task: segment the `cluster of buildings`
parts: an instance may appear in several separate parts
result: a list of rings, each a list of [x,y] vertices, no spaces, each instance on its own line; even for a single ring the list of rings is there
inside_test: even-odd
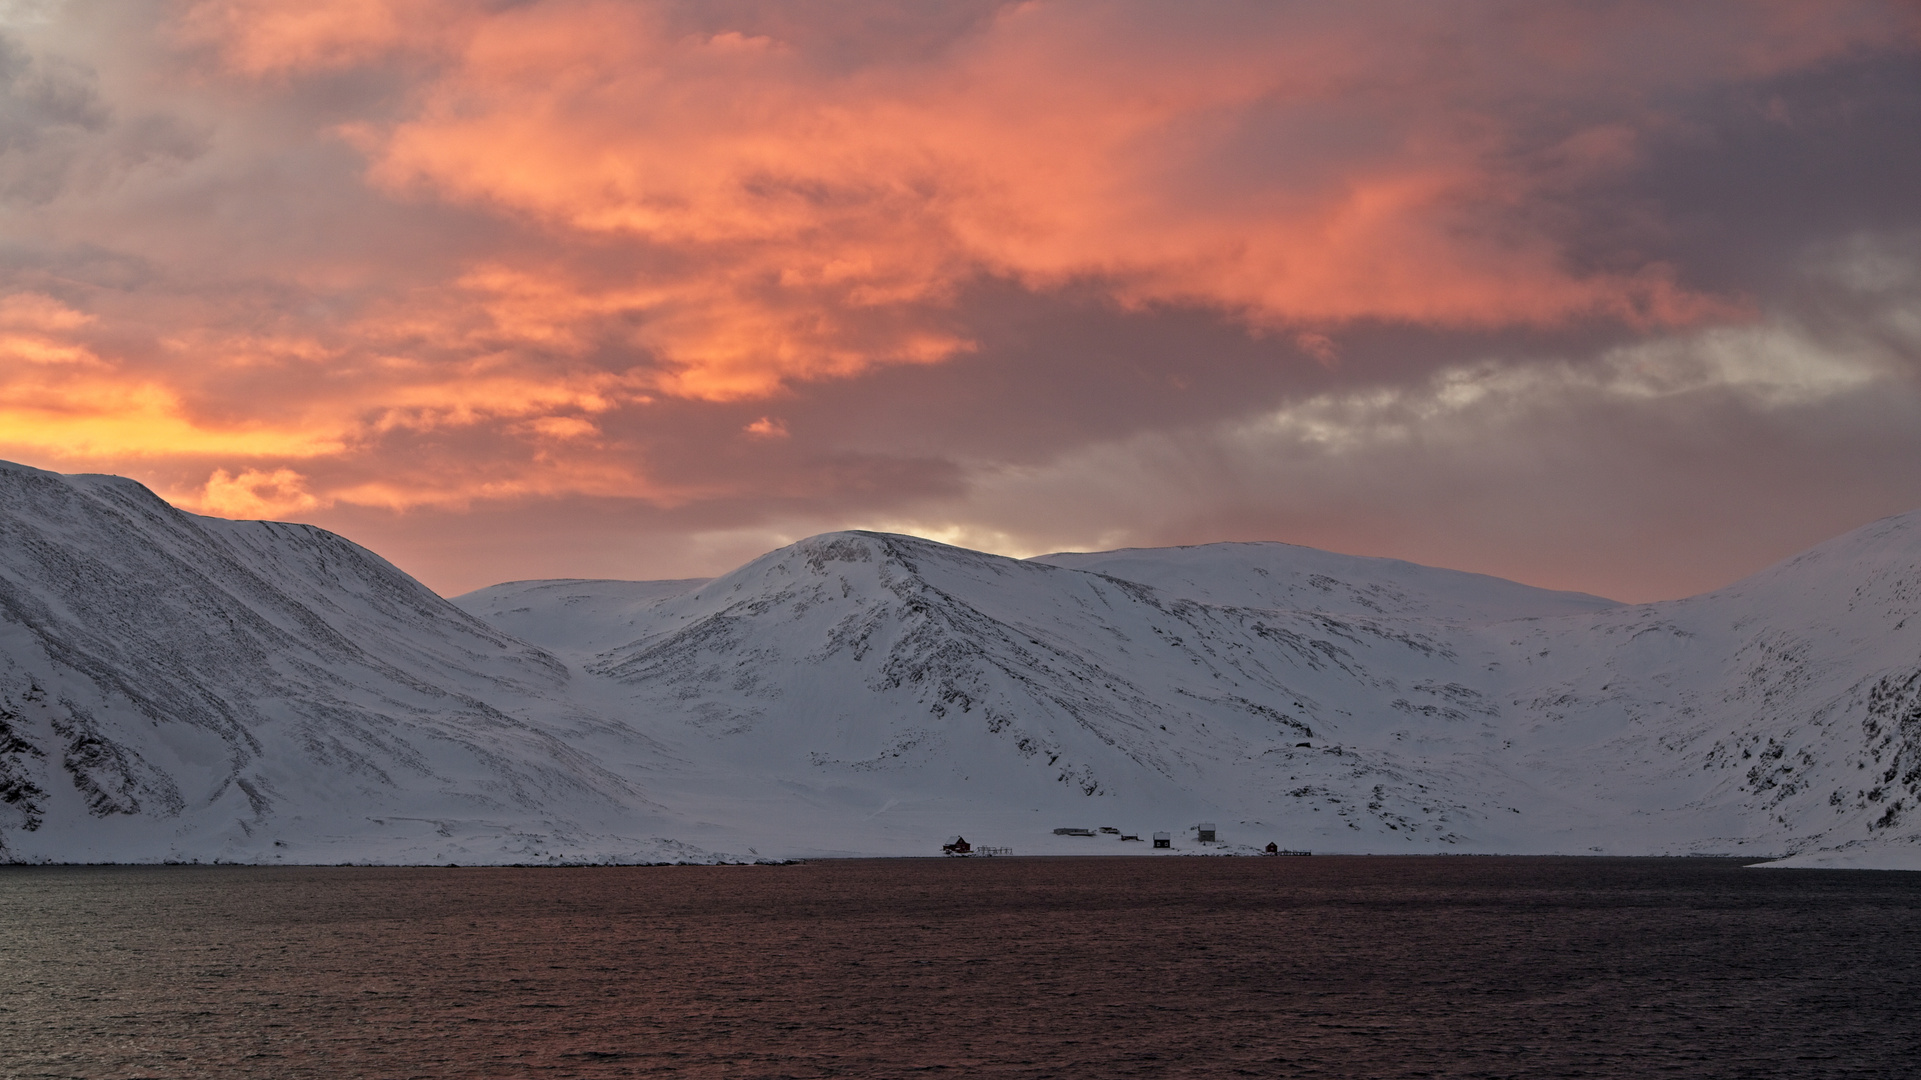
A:
[[[1140,842],[1142,838],[1136,834],[1124,834],[1116,827],[1104,826],[1097,829],[1074,827],[1060,827],[1053,830],[1055,835],[1064,836],[1095,837],[1103,834],[1117,836],[1120,841]],[[1197,843],[1217,843],[1216,826],[1211,822],[1203,822],[1195,826]],[[1154,832],[1152,836],[1152,848],[1167,849],[1172,847],[1172,838],[1169,832]]]
[[[1137,834],[1124,833],[1117,827],[1103,826],[1098,828],[1074,827],[1056,827],[1052,832],[1058,836],[1094,838],[1112,836],[1123,842],[1142,842],[1142,837]],[[943,847],[943,852],[950,855],[1012,855],[1012,848],[983,847],[972,845],[961,836],[953,836]],[[1215,823],[1203,821],[1192,827],[1195,834],[1195,842],[1202,845],[1220,844]],[[1152,832],[1150,845],[1155,849],[1169,849],[1173,848],[1171,832]],[[1281,850],[1276,843],[1269,842],[1263,853],[1270,855],[1308,855],[1307,851]]]

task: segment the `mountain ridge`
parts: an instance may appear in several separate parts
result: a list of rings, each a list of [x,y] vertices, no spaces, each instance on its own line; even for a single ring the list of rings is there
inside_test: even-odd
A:
[[[1145,584],[1170,595],[1228,606],[1260,606],[1323,611],[1333,614],[1412,615],[1470,621],[1570,613],[1619,606],[1619,602],[1579,592],[1544,589],[1489,575],[1433,567],[1398,559],[1344,555],[1294,544],[1240,541],[1158,548],[1126,548],[1103,552],[1058,552],[1026,560],[1103,574]]]
[[[1177,852],[1245,850],[1269,840],[1317,851],[1746,854],[1806,865],[1921,866],[1921,620],[1921,512],[1876,521],[1711,594],[1635,606],[1436,568],[1265,544],[1071,553],[1016,560],[899,535],[853,531],[808,537],[711,580],[507,582],[445,601],[365,549],[311,526],[201,518],[172,508],[133,482],[0,466],[0,858],[21,861],[255,861],[488,862],[704,861],[853,854],[926,854],[954,832],[1026,853],[1119,853],[1112,836],[1057,837],[1056,825],[1176,832]],[[1198,821],[1219,822],[1224,846],[1198,846]]]

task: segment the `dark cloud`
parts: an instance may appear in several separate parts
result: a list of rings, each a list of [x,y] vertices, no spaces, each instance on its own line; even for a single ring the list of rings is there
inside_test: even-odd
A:
[[[1800,264],[1811,248],[1857,233],[1900,235],[1921,228],[1921,142],[1910,134],[1921,129],[1921,66],[1912,50],[1871,53],[1768,79],[1715,85],[1661,104],[1670,120],[1651,131],[1642,163],[1612,188],[1582,193],[1584,205],[1608,208],[1609,216],[1576,216],[1569,249],[1586,257],[1605,258],[1610,239],[1623,233],[1640,238],[1640,254],[1669,259],[1696,287],[1777,301],[1791,298],[1805,286]]]

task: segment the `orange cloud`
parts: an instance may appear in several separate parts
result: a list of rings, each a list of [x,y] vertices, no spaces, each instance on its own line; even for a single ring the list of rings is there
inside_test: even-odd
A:
[[[67,332],[81,328],[93,321],[91,316],[67,307],[51,297],[34,293],[19,293],[0,298],[0,363],[17,372],[17,377],[24,379],[26,373],[18,371],[17,365],[101,367],[106,366],[86,346],[63,339]],[[33,377],[43,381],[48,376],[41,374]]]
[[[688,33],[660,5],[552,0],[507,8],[431,38],[448,56],[410,116],[383,129],[355,129],[372,160],[371,181],[395,193],[483,207],[655,265],[617,282],[495,263],[464,278],[502,327],[565,344],[579,315],[631,314],[631,341],[663,362],[662,392],[715,400],[768,394],[784,381],[851,375],[878,364],[937,362],[972,345],[937,316],[958,288],[981,274],[1011,277],[1038,288],[1097,279],[1125,304],[1184,303],[1228,309],[1257,324],[1324,329],[1364,318],[1456,327],[1542,326],[1595,317],[1673,325],[1731,313],[1734,304],[1689,292],[1658,262],[1627,271],[1582,269],[1529,209],[1562,187],[1633,161],[1634,127],[1610,118],[1530,156],[1500,110],[1570,69],[1591,89],[1637,63],[1644,39],[1676,21],[1657,6],[1629,5],[1604,27],[1560,9],[1464,19],[1426,13],[1390,26],[1376,20],[1239,11],[1234,33],[1145,16],[1134,30],[1123,7],[1037,3],[1009,7],[976,34],[918,68],[883,62],[841,71],[770,35]],[[1852,44],[1846,19],[1811,20],[1804,5],[1780,4],[1694,56],[1697,78],[1808,61]],[[1477,33],[1522,52],[1504,59],[1514,74],[1462,65]]]
[[[632,495],[648,489],[632,468],[546,461],[530,448],[588,441],[598,432],[591,416],[647,401],[633,377],[587,369],[570,374],[501,354],[441,359],[384,356],[348,342],[329,344],[310,337],[198,329],[164,340],[154,353],[129,360],[87,339],[107,321],[41,293],[0,295],[0,454],[88,468],[107,463],[217,460],[252,464],[216,468],[203,485],[169,488],[181,504],[224,516],[280,516],[344,501],[456,503],[495,492],[529,493],[587,489]],[[452,431],[475,431],[531,450],[487,466],[449,471],[441,460],[416,468],[397,463],[385,481],[354,479],[310,464],[300,473],[273,462],[349,459],[388,438],[428,436]]]
[[[1606,320],[1648,328],[1728,317],[1735,303],[1693,289],[1679,271],[1619,244],[1591,259],[1569,221],[1585,190],[1639,169],[1650,133],[1675,123],[1660,102],[1740,80],[1810,68],[1914,33],[1912,9],[1871,0],[1287,5],[1013,2],[923,39],[878,8],[679,4],[665,0],[307,0],[164,0],[184,63],[109,64],[151,38],[124,33],[100,54],[107,105],[47,124],[68,136],[144,115],[149,92],[208,130],[206,153],[95,168],[35,220],[1,206],[10,230],[50,266],[110,247],[117,263],[91,277],[35,270],[0,301],[0,446],[70,460],[182,461],[175,490],[220,513],[283,513],[346,502],[398,507],[561,492],[691,500],[698,483],[655,477],[654,440],[713,438],[748,469],[797,450],[823,424],[756,416],[799,384],[945,361],[983,346],[967,315],[983,282],[1143,308],[1196,307],[1294,343],[1309,359],[1336,368],[1358,322],[1482,330]]]
[[[838,59],[775,6],[721,23],[669,2],[549,0],[489,7],[424,0],[201,0],[185,9],[184,33],[215,45],[233,72],[274,79],[410,57],[411,91],[397,117],[352,120],[338,129],[369,156],[368,180],[391,195],[475,207],[546,232],[566,253],[535,258],[509,249],[478,261],[427,304],[450,312],[432,332],[578,355],[613,341],[645,358],[632,375],[660,394],[715,400],[766,397],[792,381],[853,376],[879,365],[935,363],[975,347],[948,312],[960,288],[989,275],[1041,289],[1095,282],[1123,305],[1198,304],[1258,325],[1317,335],[1361,319],[1468,328],[1556,325],[1592,317],[1666,326],[1733,314],[1735,303],[1689,291],[1666,265],[1581,267],[1553,227],[1555,199],[1587,180],[1633,166],[1649,91],[1802,67],[1911,28],[1884,7],[1771,0],[1729,12],[1630,0],[1610,5],[1232,6],[1178,16],[1152,4],[1010,3],[933,52],[896,59],[882,38],[856,63]],[[1522,133],[1541,101],[1605,101],[1596,118],[1537,148]],[[406,332],[364,322],[367,334]]]
[[[646,498],[660,505],[673,505],[701,493],[671,491],[651,482],[629,463],[601,459],[591,454],[565,457],[540,456],[524,461],[498,460],[479,462],[444,457],[426,464],[406,464],[363,479],[336,483],[326,497],[335,502],[394,510],[421,508],[465,509],[477,501],[567,495],[582,495],[615,498]]]
[[[50,455],[75,461],[219,454],[300,458],[339,453],[346,447],[339,431],[253,424],[215,425],[194,418],[175,390],[154,379],[129,378],[112,371],[39,375],[14,371],[0,378],[0,450],[22,456]]]
[[[201,513],[240,519],[265,519],[295,514],[325,505],[323,501],[306,490],[306,476],[282,467],[271,472],[249,469],[236,476],[220,468],[210,476],[197,499],[176,500]]]
[[[242,451],[300,457],[339,451],[341,440],[322,432],[250,425],[208,425],[192,416],[177,391],[160,378],[127,373],[75,336],[97,320],[44,294],[21,293],[0,297],[0,448],[80,459]]]
[[[19,293],[0,297],[0,332],[17,333],[59,333],[83,327],[94,321],[92,316],[68,307],[52,297],[37,293]]]
[[[329,0],[291,4],[275,0],[199,0],[187,8],[180,21],[181,37],[190,42],[215,44],[229,68],[251,75],[348,67],[373,59],[405,43],[417,47],[423,39],[459,17],[460,6],[427,0]]]

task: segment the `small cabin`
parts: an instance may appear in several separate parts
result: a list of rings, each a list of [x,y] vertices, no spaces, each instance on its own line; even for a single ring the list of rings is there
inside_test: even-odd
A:
[[[1198,824],[1197,829],[1198,834],[1197,840],[1201,842],[1216,842],[1216,827],[1214,823],[1204,822]]]
[[[971,853],[973,847],[961,836],[955,835],[942,848],[943,852],[950,855],[963,855]]]
[[[1152,845],[1155,849],[1171,848],[1171,835],[1166,832],[1157,832],[1153,834]]]

